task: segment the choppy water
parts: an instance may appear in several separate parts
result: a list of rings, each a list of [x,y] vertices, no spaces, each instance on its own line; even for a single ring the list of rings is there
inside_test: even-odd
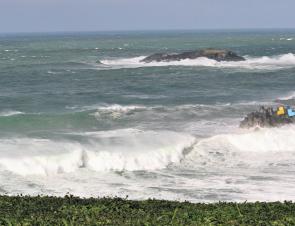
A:
[[[133,199],[154,198],[197,201],[274,200],[295,199],[293,188],[295,184],[295,125],[275,129],[243,130],[238,128],[239,122],[245,114],[263,104],[274,105],[277,99],[292,101],[295,97],[295,30],[276,31],[229,31],[108,33],[0,35],[0,193],[5,194],[39,194],[62,195],[69,193],[81,196],[128,196]],[[156,52],[177,52],[208,47],[230,49],[247,58],[246,62],[218,62],[204,58],[177,62],[144,64],[140,62],[143,57]]]

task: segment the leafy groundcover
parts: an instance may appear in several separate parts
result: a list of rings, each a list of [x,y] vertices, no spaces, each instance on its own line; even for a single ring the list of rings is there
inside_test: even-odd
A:
[[[36,196],[38,197],[20,196],[15,197],[5,196],[0,196],[0,225],[103,225],[295,225],[295,203],[289,202],[278,202],[266,203],[262,202],[250,203],[233,203],[195,204],[187,202],[179,202],[159,200],[132,201],[127,199],[115,198],[96,198],[82,199],[74,196],[58,197]]]

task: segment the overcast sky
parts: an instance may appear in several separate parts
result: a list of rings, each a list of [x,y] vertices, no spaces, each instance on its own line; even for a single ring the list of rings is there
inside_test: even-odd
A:
[[[121,30],[147,30],[170,29],[217,29],[248,28],[295,28],[295,0],[0,0],[0,33],[11,32],[32,32],[55,31],[88,31]]]

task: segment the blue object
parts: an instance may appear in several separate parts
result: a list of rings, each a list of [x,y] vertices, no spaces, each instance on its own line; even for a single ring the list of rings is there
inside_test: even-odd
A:
[[[295,112],[290,108],[288,109],[287,110],[288,116],[291,117],[295,116]]]

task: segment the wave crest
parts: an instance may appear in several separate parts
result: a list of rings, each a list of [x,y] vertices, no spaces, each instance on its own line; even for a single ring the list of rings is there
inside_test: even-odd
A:
[[[87,138],[89,142],[85,144],[74,142],[65,142],[48,140],[24,138],[12,139],[4,139],[0,140],[0,149],[4,151],[0,155],[0,165],[2,169],[7,170],[20,175],[43,175],[43,176],[61,173],[68,173],[73,172],[82,167],[95,171],[121,171],[154,170],[166,168],[170,163],[179,163],[183,157],[185,149],[194,144],[194,137],[184,134],[173,132],[164,131],[160,132],[128,129],[122,130],[86,133],[81,135]],[[26,151],[23,154],[24,147]]]

